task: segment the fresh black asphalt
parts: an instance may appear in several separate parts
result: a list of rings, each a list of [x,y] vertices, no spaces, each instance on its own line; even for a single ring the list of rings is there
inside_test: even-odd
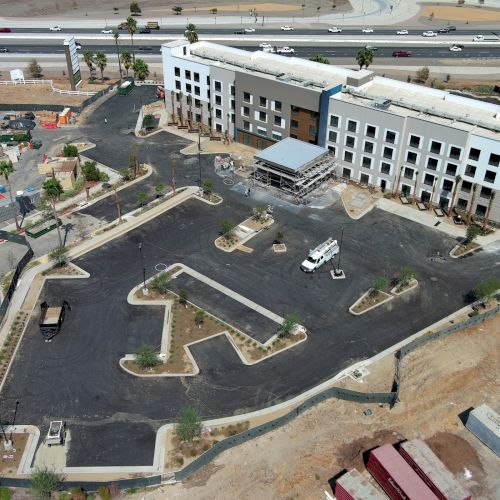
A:
[[[292,210],[276,202],[274,230],[261,232],[247,244],[255,251],[225,253],[213,246],[221,220],[228,217],[237,222],[246,218],[255,202],[224,186],[210,171],[206,157],[204,175],[214,178],[216,190],[224,195],[224,203],[214,207],[193,199],[74,261],[91,274],[88,280],[49,280],[39,298],[53,304],[65,298],[72,306],[60,334],[50,343],[44,343],[36,325],[37,313],[29,324],[0,399],[0,406],[4,414],[20,400],[17,423],[39,425],[44,433],[51,419],[66,419],[73,436],[67,465],[150,465],[153,459],[154,431],[163,423],[175,421],[183,407],[194,406],[204,418],[222,417],[269,406],[291,398],[329,378],[356,361],[370,357],[463,306],[469,290],[499,267],[498,253],[482,252],[467,259],[432,262],[428,257],[437,251],[446,256],[454,240],[436,231],[375,209],[357,223],[349,219],[339,204],[321,211],[302,207]],[[147,278],[155,273],[155,264],[181,262],[280,315],[295,312],[311,333],[306,343],[252,366],[244,366],[226,339],[219,337],[193,346],[192,352],[201,370],[196,377],[143,379],[122,372],[117,361],[144,343],[159,345],[164,311],[160,306],[131,306],[125,301],[129,291],[143,279],[138,243],[142,242]],[[89,123],[87,133],[103,138],[94,153],[102,162],[121,167],[135,138],[118,134],[113,139],[112,110],[121,109],[121,122],[116,118],[116,128],[126,128],[123,106],[131,102],[113,97],[96,112],[95,124]],[[380,276],[394,277],[404,265],[415,268],[420,284],[418,289],[358,318],[348,314],[348,307]],[[343,226],[342,266],[348,279],[333,282],[327,266],[309,276],[298,269],[309,248],[330,236],[338,237]],[[182,141],[174,137],[176,145],[164,148],[158,142],[139,141],[139,150],[155,167],[155,177],[164,179],[170,173],[170,159]],[[134,206],[136,189],[150,189],[156,179],[151,177],[121,196],[125,206]],[[100,203],[90,208],[96,216],[109,220],[114,217],[114,204]],[[274,254],[271,249],[276,230],[284,230],[287,254]],[[197,164],[183,166],[181,182],[194,184],[197,178]],[[230,316],[221,301],[218,312]],[[108,114],[108,131],[100,119]]]

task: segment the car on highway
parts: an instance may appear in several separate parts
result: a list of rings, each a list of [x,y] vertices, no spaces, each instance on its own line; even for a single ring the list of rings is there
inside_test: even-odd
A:
[[[396,31],[396,34],[401,35],[407,35],[409,34],[408,30],[404,29],[403,29]]]
[[[140,51],[152,51],[153,49],[153,47],[151,46],[139,46],[138,49]]]
[[[456,31],[457,27],[456,29],[456,26],[451,25],[447,27],[449,31]]]
[[[330,27],[332,28],[328,28],[328,32],[333,33],[341,33],[342,31],[342,29],[337,27]]]
[[[424,37],[437,37],[437,33],[431,30],[429,30],[422,33],[423,38]]]
[[[253,28],[246,28],[244,29],[245,33],[254,33],[256,30]]]
[[[54,27],[50,27],[49,30],[53,32],[58,32],[62,31],[62,28],[59,26],[52,26]]]
[[[147,27],[144,28],[139,31],[140,34],[151,34],[151,29],[150,29]]]
[[[371,28],[365,28],[361,30],[363,31],[361,32],[366,33],[372,33],[375,31]]]
[[[232,33],[238,35],[243,35],[245,34],[245,30],[241,29],[240,30],[236,30]]]
[[[411,51],[401,50],[397,51],[394,51],[392,54],[393,57],[411,57],[412,53]]]
[[[438,31],[438,33],[449,33],[449,31],[450,31],[448,27],[443,27],[445,28],[440,28]]]
[[[280,47],[276,49],[276,52],[279,54],[290,54],[294,53],[294,49],[290,47],[286,46],[282,47]]]
[[[263,42],[259,44],[259,48],[270,48],[273,46],[269,43],[267,42]]]
[[[113,32],[113,30],[108,28],[101,30],[101,33],[106,34],[112,34]]]
[[[379,48],[371,45],[365,45],[365,49],[367,49],[373,51],[377,51],[378,49]]]
[[[11,28],[3,27],[5,28],[0,28],[0,33],[9,33],[11,32]]]
[[[455,45],[453,45],[449,47],[449,51],[451,51],[458,52],[463,50],[463,46]]]
[[[293,27],[286,25],[285,26],[281,26],[281,31],[294,31],[294,27]]]
[[[8,48],[6,47],[0,47],[0,53],[5,53],[9,52]]]

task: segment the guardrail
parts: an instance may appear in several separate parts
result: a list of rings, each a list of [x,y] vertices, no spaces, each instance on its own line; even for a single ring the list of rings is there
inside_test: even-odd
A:
[[[59,89],[53,86],[53,80],[17,80],[13,81],[0,81],[0,85],[26,85],[24,84],[32,85],[41,84],[46,85],[50,85],[52,90],[57,93],[64,94],[72,95],[91,96],[95,95],[97,92],[88,92],[73,90],[67,90]]]

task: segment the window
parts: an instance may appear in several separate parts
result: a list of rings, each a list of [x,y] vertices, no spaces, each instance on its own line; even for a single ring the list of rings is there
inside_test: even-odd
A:
[[[251,103],[251,94],[248,92],[244,92],[243,95],[243,101],[249,103]]]
[[[487,207],[479,204],[476,207],[475,214],[476,216],[481,217],[485,217],[487,211]]]
[[[207,87],[208,86],[210,86],[210,76],[207,75],[206,80]]]
[[[332,142],[337,142],[337,132],[335,131],[329,131],[329,133],[328,140]]]
[[[496,172],[491,171],[487,170],[484,177],[484,181],[490,183],[494,183],[496,178]]]
[[[250,112],[250,111],[249,107],[244,106],[242,109],[242,112],[243,116],[249,116]]]
[[[350,147],[355,147],[355,137],[351,136],[346,136],[345,139],[345,146]]]
[[[221,92],[222,88],[221,82],[219,81],[214,81],[214,90],[218,92]]]
[[[309,125],[309,135],[312,136],[316,136],[317,132],[317,128],[316,125]]]
[[[430,157],[427,160],[427,164],[426,168],[432,170],[437,170],[438,163],[439,163],[438,159]]]
[[[216,131],[218,132],[222,132],[222,125],[218,123],[216,125]]]
[[[415,135],[410,135],[410,138],[409,145],[414,148],[419,148],[420,146],[421,138]]]
[[[243,143],[246,145],[251,145],[251,137],[247,134],[243,134]],[[246,123],[248,123],[247,121]]]
[[[177,80],[175,82],[175,87],[177,90],[181,90],[181,82]]]
[[[274,101],[274,109],[277,111],[281,111],[282,107],[282,105],[281,101]]]
[[[404,176],[405,178],[413,180],[414,174],[414,169],[407,167],[404,170]]]
[[[267,107],[267,98],[265,97],[260,96],[259,101],[259,105],[262,107]]]
[[[394,149],[389,147],[385,146],[383,150],[383,157],[387,159],[393,159],[393,157]]]
[[[337,154],[336,153],[336,148],[333,146],[329,145],[328,148],[329,151],[332,152],[333,155]]]
[[[211,93],[209,89],[207,91],[207,96],[210,100]]]
[[[235,100],[233,99],[231,99],[230,104],[230,109],[233,110],[235,109]]]
[[[174,73],[176,77],[180,77],[180,69],[179,67],[175,67],[174,69]]]
[[[437,154],[441,154],[442,145],[443,144],[437,141],[431,141],[430,150],[432,153]]]
[[[342,175],[342,177],[349,179],[351,176],[351,169],[347,168],[343,168]]]
[[[446,172],[445,170],[446,175],[455,176],[457,172],[458,166],[455,164],[451,163],[447,163],[446,168]]]
[[[294,115],[298,115],[299,113],[299,108],[295,106],[291,106],[291,114]]]
[[[361,174],[360,177],[360,183],[363,184],[369,184],[370,176],[366,174]]]
[[[417,161],[418,157],[417,153],[411,152],[407,152],[407,160],[405,160],[409,163],[415,164]]]
[[[466,210],[467,208],[468,203],[467,200],[460,198],[458,198],[457,203],[457,208],[461,209],[462,210]]]
[[[201,115],[197,113],[195,116],[195,119],[196,123],[200,123],[201,121]]]
[[[490,199],[490,198],[492,194],[492,189],[487,187],[482,186],[481,190],[479,195],[481,198]]]
[[[191,78],[191,72],[189,70],[185,70],[185,79],[186,79],[190,80]]]
[[[344,151],[344,161],[345,161],[349,163],[353,163],[353,153],[349,151]]]
[[[295,120],[291,120],[291,128],[297,129],[299,125],[298,121]]]
[[[339,127],[339,116],[333,115],[331,115],[330,118],[330,126],[337,128]]]
[[[455,146],[451,146],[450,149],[450,155],[449,153],[450,158],[457,159],[457,160],[460,159],[461,154],[462,150],[461,148]]]
[[[363,156],[362,159],[362,167],[367,168],[371,168],[372,163],[372,159],[369,157]]]
[[[388,130],[386,130],[385,137],[385,142],[387,142],[393,144],[395,143],[396,139],[396,132]]]
[[[453,185],[454,185],[453,181],[449,180],[445,180],[443,181],[443,185],[442,187],[443,191],[451,192],[453,189]]]
[[[281,117],[275,115],[274,118],[274,124],[280,126],[281,126]]]
[[[424,184],[431,186],[433,186],[435,179],[435,178],[433,175],[429,174],[425,174],[424,180]]]
[[[364,152],[369,153],[373,153],[374,147],[374,143],[369,141],[365,141],[364,144]]]
[[[500,163],[500,155],[498,154],[491,153],[490,156],[488,163],[491,166],[498,167]]]
[[[215,114],[216,118],[221,119],[222,117],[222,110],[218,108],[215,110]]]
[[[481,152],[480,150],[475,148],[471,148],[469,152],[469,159],[474,161],[478,161],[480,157]]]
[[[251,129],[250,122],[248,121],[243,121],[243,126],[244,130],[250,131]]]
[[[191,84],[186,84],[186,91],[189,95],[192,91],[192,87]]]
[[[235,96],[235,87],[234,85],[230,85],[230,94],[231,96]]]
[[[200,79],[199,73],[195,72],[194,73],[194,81],[197,83],[199,83]]]
[[[195,87],[195,93],[194,91],[195,95],[200,96],[200,87],[196,86]]]
[[[274,131],[272,131],[272,138],[276,140],[281,140],[282,136],[281,133]]]
[[[219,95],[215,95],[215,104],[218,105],[222,105],[222,97]]]
[[[258,120],[261,121],[266,122],[267,120],[267,114],[265,112],[259,111],[258,114]]]
[[[233,123],[234,125],[235,121],[235,113],[231,113],[231,123]]]
[[[357,125],[358,125],[356,121],[352,120],[348,120],[348,124],[347,127],[348,131],[353,132],[357,132]]]
[[[319,114],[317,111],[310,111],[309,114],[310,114],[310,118],[314,119],[318,118]]]
[[[381,173],[385,174],[390,175],[391,170],[391,166],[390,164],[385,162],[381,162],[381,167],[380,169]]]
[[[266,148],[266,141],[262,140],[263,139],[258,139],[257,142],[257,147],[260,151],[261,150],[265,148]]]
[[[200,100],[199,99],[195,99],[194,102],[196,108],[200,108],[201,104]]]
[[[474,177],[476,172],[476,167],[472,165],[468,164],[467,166],[466,164],[465,175],[472,177]]]
[[[265,128],[261,127],[258,126],[257,129],[257,134],[262,136],[266,136],[267,134],[267,130]]]
[[[377,127],[376,127],[372,125],[367,125],[366,128],[366,136],[374,138],[376,137]]]
[[[472,184],[471,182],[467,181],[463,181],[461,187],[461,191],[466,193],[470,193],[471,192]]]

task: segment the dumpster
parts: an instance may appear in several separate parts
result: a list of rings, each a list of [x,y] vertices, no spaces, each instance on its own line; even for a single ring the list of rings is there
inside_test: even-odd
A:
[[[134,87],[134,79],[131,77],[126,77],[120,85],[119,84],[118,91],[119,95],[127,95]]]

